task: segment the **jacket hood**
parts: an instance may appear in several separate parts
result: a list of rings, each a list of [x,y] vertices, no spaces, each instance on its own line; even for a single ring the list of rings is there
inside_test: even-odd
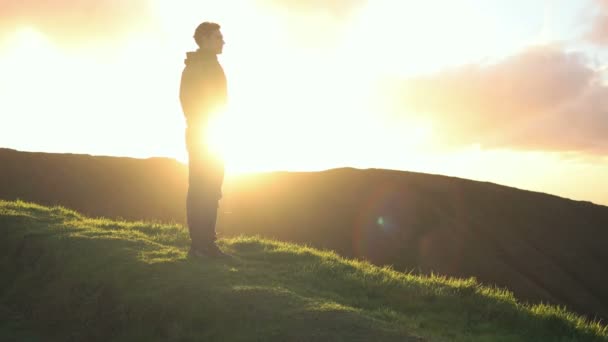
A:
[[[206,51],[198,49],[199,50],[188,52],[186,53],[186,57],[184,61],[186,65],[196,64],[201,62],[210,61],[217,61],[217,55],[211,52]]]

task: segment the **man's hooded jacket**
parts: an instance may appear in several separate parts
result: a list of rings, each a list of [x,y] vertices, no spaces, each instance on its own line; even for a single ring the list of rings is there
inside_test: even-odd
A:
[[[196,130],[203,129],[212,114],[221,109],[225,106],[227,98],[227,89],[226,78],[223,69],[219,63],[216,54],[198,49],[200,50],[192,52],[188,52],[185,61],[185,67],[182,73],[180,89],[180,100],[183,112],[187,122],[188,128]]]

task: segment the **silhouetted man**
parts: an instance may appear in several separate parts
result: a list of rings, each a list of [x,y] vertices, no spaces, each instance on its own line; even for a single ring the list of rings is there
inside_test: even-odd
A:
[[[187,124],[186,133],[186,144],[189,155],[189,182],[187,198],[187,218],[189,231],[191,239],[190,257],[200,257],[207,256],[216,257],[225,256],[217,246],[215,229],[217,211],[222,194],[221,189],[224,177],[224,166],[222,161],[211,153],[207,146],[206,129],[210,116],[223,107],[226,103],[227,87],[224,72],[216,56],[222,52],[224,41],[218,23],[204,22],[197,27],[194,34],[194,39],[200,49],[193,52],[188,52],[185,61],[185,67],[182,73],[180,89],[180,100]]]

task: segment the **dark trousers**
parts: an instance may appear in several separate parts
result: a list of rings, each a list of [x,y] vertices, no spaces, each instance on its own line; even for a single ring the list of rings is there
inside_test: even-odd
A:
[[[215,242],[216,236],[215,228],[217,216],[217,211],[222,194],[221,190],[224,177],[224,165],[220,158],[212,155],[204,144],[202,135],[200,130],[186,129],[186,143],[189,155],[189,180],[187,198],[187,216],[188,226],[193,248],[203,248],[207,245]]]

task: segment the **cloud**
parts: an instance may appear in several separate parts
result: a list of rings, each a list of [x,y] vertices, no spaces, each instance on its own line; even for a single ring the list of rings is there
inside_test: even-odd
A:
[[[0,35],[14,31],[16,27],[23,26],[34,27],[53,39],[66,40],[87,40],[108,37],[121,33],[143,23],[147,17],[150,4],[148,0],[56,0],[52,1],[38,0],[24,0],[20,1],[0,1]]]
[[[608,88],[602,84],[600,75],[586,64],[583,54],[563,52],[558,46],[535,46],[517,55],[511,56],[497,63],[488,65],[472,65],[461,67],[425,77],[408,80],[399,85],[400,101],[398,105],[409,113],[424,116],[431,121],[446,145],[477,144],[490,148],[508,148],[529,150],[568,151],[608,154]]]
[[[591,42],[601,46],[608,46],[608,0],[594,0],[593,7],[593,12],[594,14],[589,17],[591,18],[585,18],[585,20],[591,20],[591,26],[590,30],[586,34],[586,39]]]
[[[364,7],[368,2],[368,0],[309,0],[305,1],[299,0],[256,0],[260,7],[273,12],[273,16],[279,17],[283,23],[282,30],[288,33],[289,38],[295,47],[319,47],[330,48],[335,46],[343,37],[356,11]]]
[[[350,15],[353,11],[367,3],[368,0],[333,0],[329,1],[325,0],[309,0],[305,1],[299,0],[258,0],[263,4],[271,5],[280,8],[305,14],[311,14],[326,13],[338,18]]]

